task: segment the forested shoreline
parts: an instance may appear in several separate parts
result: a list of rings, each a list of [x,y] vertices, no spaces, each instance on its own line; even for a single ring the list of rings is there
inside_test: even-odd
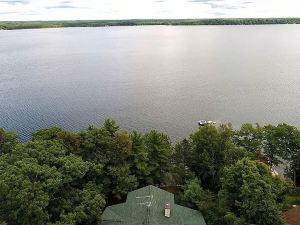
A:
[[[0,129],[0,224],[15,225],[94,225],[101,224],[101,213],[107,205],[123,202],[128,192],[147,185],[164,186],[177,186],[177,191],[175,195],[177,204],[201,210],[208,225],[284,225],[282,211],[296,202],[286,200],[298,193],[294,183],[300,182],[297,174],[300,168],[300,132],[296,127],[284,124],[260,126],[259,124],[244,124],[239,130],[234,130],[229,123],[216,126],[206,125],[185,139],[175,144],[171,143],[168,135],[155,131],[145,133],[122,131],[113,120],[106,120],[101,128],[91,126],[81,132],[71,132],[55,127],[36,131],[28,142],[18,142],[18,134]],[[284,161],[287,166],[286,178],[274,175],[270,169]]]
[[[0,21],[0,30],[28,29],[49,28],[77,27],[94,27],[117,26],[132,26],[155,25],[252,25],[275,24],[300,24],[300,18],[227,18],[221,18],[219,19],[142,19],[120,20],[85,20],[63,21]]]

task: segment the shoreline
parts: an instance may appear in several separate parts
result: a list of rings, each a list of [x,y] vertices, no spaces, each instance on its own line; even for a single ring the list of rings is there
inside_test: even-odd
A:
[[[30,29],[55,28],[62,28],[99,27],[126,26],[149,26],[158,25],[179,26],[212,25],[216,26],[229,25],[269,25],[300,24],[300,18],[236,18],[238,19],[232,18],[224,19],[225,18],[221,19],[141,19],[119,20],[76,20],[54,21],[0,21],[0,30],[7,30]]]

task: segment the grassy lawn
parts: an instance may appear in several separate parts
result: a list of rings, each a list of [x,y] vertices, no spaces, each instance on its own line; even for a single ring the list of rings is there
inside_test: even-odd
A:
[[[300,188],[296,188],[296,190],[290,195],[286,197],[283,203],[283,208],[284,210],[288,210],[288,209],[292,208],[293,205],[300,205]]]

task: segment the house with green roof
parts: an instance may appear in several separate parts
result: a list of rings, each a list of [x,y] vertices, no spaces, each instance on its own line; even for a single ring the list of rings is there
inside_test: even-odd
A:
[[[123,203],[107,207],[102,216],[102,225],[206,225],[205,221],[202,215],[199,211],[188,208],[175,204],[173,194],[151,185],[128,193],[127,199],[125,203]]]

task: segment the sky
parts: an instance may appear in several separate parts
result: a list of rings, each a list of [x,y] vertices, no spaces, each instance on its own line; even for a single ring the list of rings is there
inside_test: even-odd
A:
[[[300,0],[0,0],[0,21],[53,20],[81,20],[122,19],[177,19],[192,18],[251,18],[262,17],[266,18],[271,17],[300,17]]]

